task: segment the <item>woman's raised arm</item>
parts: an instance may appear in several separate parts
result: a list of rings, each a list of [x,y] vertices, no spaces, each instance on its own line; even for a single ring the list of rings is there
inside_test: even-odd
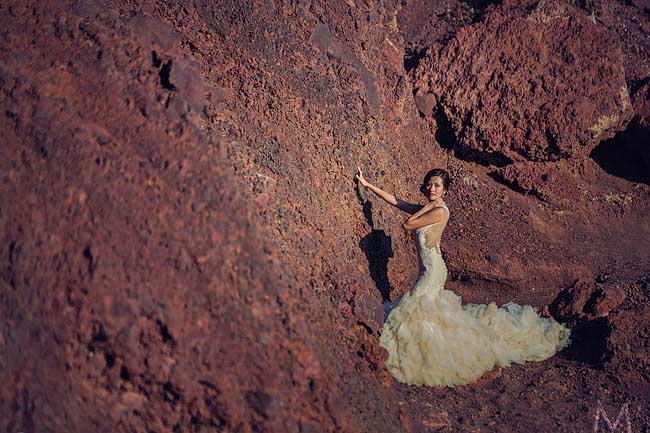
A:
[[[418,204],[410,203],[398,198],[394,195],[389,193],[374,185],[365,180],[362,173],[360,168],[358,168],[358,172],[356,176],[360,184],[368,188],[383,199],[388,203],[410,214],[414,214],[424,207]]]

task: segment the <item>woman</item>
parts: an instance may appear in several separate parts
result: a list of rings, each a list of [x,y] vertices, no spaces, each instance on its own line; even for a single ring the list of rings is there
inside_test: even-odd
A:
[[[388,351],[387,367],[396,380],[410,385],[453,386],[474,382],[495,366],[506,367],[513,363],[544,360],[570,344],[570,329],[550,318],[540,317],[533,307],[510,302],[499,308],[493,301],[489,304],[462,304],[459,296],[444,287],[447,276],[447,269],[440,252],[440,239],[449,219],[449,211],[443,199],[450,185],[450,176],[444,169],[433,169],[426,174],[420,190],[430,199],[424,206],[403,201],[366,181],[359,168],[356,177],[361,185],[368,188],[386,201],[411,215],[402,226],[406,229],[414,231],[419,261],[419,276],[414,286],[389,306],[389,313],[380,334],[380,345]]]

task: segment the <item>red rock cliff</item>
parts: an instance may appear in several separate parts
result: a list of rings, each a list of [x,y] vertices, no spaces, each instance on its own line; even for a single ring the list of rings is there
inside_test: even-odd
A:
[[[635,430],[648,425],[649,391],[647,308],[650,270],[648,79],[650,9],[642,4],[597,2],[445,2],[246,2],[107,2],[89,1],[5,2],[0,8],[0,128],[0,382],[0,432],[291,432],[556,431],[560,425],[590,430],[598,398],[612,415],[627,401]],[[523,302],[543,308],[571,323],[577,343],[549,361],[491,372],[476,384],[450,389],[404,386],[391,380],[377,336],[383,320],[381,302],[409,289],[417,273],[414,246],[401,224],[405,216],[354,185],[353,176],[359,164],[369,180],[414,202],[422,176],[433,166],[447,168],[454,178],[449,203],[453,217],[442,241],[452,289],[471,302]]]

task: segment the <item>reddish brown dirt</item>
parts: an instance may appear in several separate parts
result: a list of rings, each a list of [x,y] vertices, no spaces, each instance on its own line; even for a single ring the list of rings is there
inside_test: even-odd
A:
[[[646,179],[631,176],[625,158],[612,169],[606,165],[612,158],[582,154],[554,162],[528,162],[498,167],[437,144],[442,131],[418,113],[413,77],[406,69],[404,54],[445,44],[493,14],[508,16],[510,6],[452,1],[442,14],[439,3],[290,2],[200,1],[175,6],[163,1],[106,2],[84,1],[7,2],[0,7],[0,130],[0,383],[0,432],[366,432],[591,431],[598,400],[612,419],[627,402],[634,431],[649,429],[648,314],[650,263],[650,187]],[[355,186],[353,176],[358,163],[370,180],[410,201],[424,200],[417,192],[423,174],[435,165],[449,169],[454,179],[448,202],[453,214],[442,244],[450,275],[448,286],[469,302],[512,301],[544,307],[566,288],[577,343],[548,361],[492,371],[475,384],[454,388],[410,387],[395,382],[384,367],[385,354],[378,344],[383,301],[409,289],[417,273],[414,246],[400,224],[406,216]],[[611,138],[622,154],[634,159],[649,153],[642,143],[630,136]],[[418,10],[430,10],[441,25],[420,27]],[[636,112],[639,137],[648,132]],[[634,80],[649,79],[639,68]]]

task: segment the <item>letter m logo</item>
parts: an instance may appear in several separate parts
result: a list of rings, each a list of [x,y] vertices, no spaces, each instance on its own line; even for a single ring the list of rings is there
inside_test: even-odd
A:
[[[600,432],[599,427],[599,423],[601,416],[605,421],[609,428],[609,432],[614,433],[617,429],[622,416],[625,415],[626,422],[626,429],[623,433],[632,433],[627,402],[623,405],[618,414],[614,423],[612,424],[605,411],[600,401],[601,400],[597,400],[597,404],[595,416],[594,428],[593,432],[596,433]],[[606,432],[603,429],[602,432]]]

